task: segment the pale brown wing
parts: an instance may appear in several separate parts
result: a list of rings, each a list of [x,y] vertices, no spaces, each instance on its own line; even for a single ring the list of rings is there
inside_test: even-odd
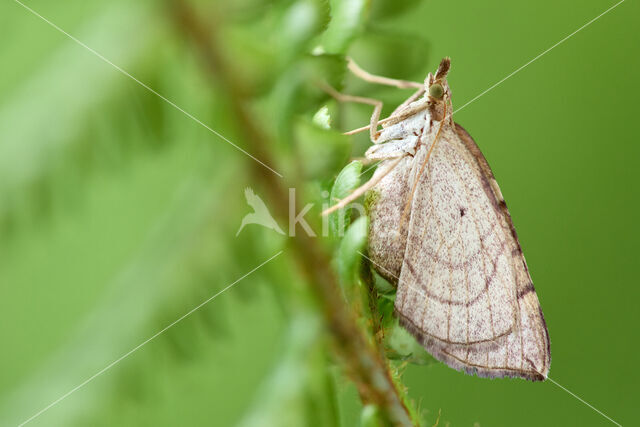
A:
[[[408,183],[413,163],[413,157],[407,156],[367,194],[366,203],[370,223],[369,228],[368,253],[374,267],[383,277],[393,284],[397,284],[401,269],[405,251],[408,222],[405,221],[403,225],[399,226],[402,214],[403,207],[408,197],[409,191]],[[384,172],[388,166],[394,160],[385,160],[379,164],[374,176]]]
[[[412,202],[406,245],[399,281],[395,308],[402,324],[415,335],[434,356],[455,368],[485,376],[519,376],[531,379],[546,378],[550,360],[548,335],[536,295],[505,203],[486,161],[473,141],[463,129],[459,127],[455,130],[444,128],[425,170],[419,179]],[[422,147],[416,155],[411,182],[424,159],[428,147]]]

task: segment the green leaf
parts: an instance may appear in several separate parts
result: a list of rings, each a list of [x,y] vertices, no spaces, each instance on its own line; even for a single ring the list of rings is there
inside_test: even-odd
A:
[[[308,119],[300,118],[296,123],[294,134],[299,153],[303,163],[303,170],[306,178],[322,178],[332,174],[348,159],[350,148],[349,138],[336,130],[322,128],[312,121]]]
[[[429,61],[430,43],[425,38],[402,29],[385,29],[377,27],[371,27],[352,43],[348,54],[355,59],[362,68],[375,74],[391,77],[414,80],[421,83],[429,70]]]
[[[360,424],[361,427],[382,427],[382,423],[380,419],[379,413],[379,409],[376,405],[369,404],[364,407],[361,413],[361,417]]]
[[[342,169],[335,181],[330,194],[330,204],[333,204],[349,195],[360,184],[360,177],[363,165],[361,161],[353,161]],[[344,208],[329,215],[329,227],[332,235],[337,236],[341,236],[344,232],[345,228],[348,227],[350,219],[350,208]]]
[[[274,87],[264,107],[266,108],[265,115],[272,117],[274,121],[270,125],[275,127],[277,141],[284,146],[288,146],[291,140],[293,123],[292,117],[303,112],[311,114],[327,101],[328,95],[319,87],[318,82],[325,82],[335,87],[339,86],[344,77],[346,68],[344,57],[336,55],[308,55],[293,63],[287,69],[282,71],[281,77]]]
[[[248,411],[237,425],[241,427],[292,427],[307,425],[306,418],[309,405],[314,405],[319,410],[313,417],[319,425],[336,425],[332,412],[325,407],[333,396],[327,396],[326,372],[327,361],[323,354],[323,342],[320,338],[321,326],[318,318],[307,313],[297,313],[289,322],[289,327],[283,344],[284,350],[278,359],[278,363],[271,374],[258,390]]]
[[[371,9],[371,21],[376,22],[384,20],[406,12],[409,10],[414,8],[421,4],[421,3],[414,0],[384,0],[380,1],[373,1]]]
[[[347,230],[344,237],[340,243],[336,259],[339,275],[343,282],[347,283],[351,281],[357,273],[362,251],[367,241],[368,231],[368,217],[362,216],[357,219]]]
[[[331,129],[331,118],[328,107],[325,105],[318,110],[312,119],[313,123],[324,129]]]
[[[386,296],[393,300],[395,299],[396,288],[384,278],[380,275],[373,269],[373,283],[375,287],[378,294]]]
[[[327,29],[322,36],[321,47],[321,51],[335,54],[340,53],[344,54],[352,41],[361,33],[366,19],[369,0],[330,0],[331,12],[331,20]]]
[[[23,50],[9,60],[6,42],[2,52],[3,69],[0,78],[0,95],[3,101],[0,110],[0,193],[3,197],[0,206],[0,216],[6,213],[16,201],[29,190],[29,183],[39,180],[49,181],[50,170],[80,151],[79,145],[92,146],[96,143],[91,136],[93,144],[86,144],[86,137],[77,142],[93,114],[100,115],[97,111],[118,93],[123,81],[121,76],[90,55],[79,55],[76,47],[54,37],[59,42],[50,44],[38,62],[24,52],[31,52],[37,45],[23,46]],[[86,25],[75,33],[78,37],[92,46],[99,46],[109,53],[109,59],[127,69],[145,62],[144,54],[154,50],[158,42],[157,30],[141,17],[153,17],[153,8],[144,2],[132,3],[113,2],[106,3],[93,14],[85,17]],[[50,33],[36,34],[21,27],[14,35],[18,38],[33,37],[32,44],[37,40],[44,42]],[[15,66],[26,60],[39,65],[32,70],[16,71]],[[4,88],[8,81],[12,82],[10,92]],[[2,19],[2,26],[8,25],[9,19]],[[47,126],[34,126],[33,123],[47,123]]]
[[[300,53],[306,50],[307,43],[320,32],[323,22],[323,8],[320,3],[313,0],[304,0],[295,2],[288,8],[281,18],[278,31],[278,38],[279,56],[286,62],[290,61],[297,57]]]
[[[416,340],[406,329],[399,325],[397,318],[393,325],[389,330],[385,336],[385,343],[387,347],[387,356],[391,359],[403,360],[414,364],[423,365],[431,364],[436,361]]]

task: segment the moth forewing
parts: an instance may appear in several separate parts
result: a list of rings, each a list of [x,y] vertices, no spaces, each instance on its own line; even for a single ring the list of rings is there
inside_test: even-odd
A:
[[[373,148],[366,153],[369,158],[395,157],[403,150],[408,156],[373,187],[368,198],[370,221],[369,254],[377,271],[398,286],[395,310],[401,322],[435,357],[456,369],[488,377],[516,376],[534,380],[545,380],[549,369],[550,349],[547,329],[508,210],[488,164],[470,135],[452,120],[451,94],[446,78],[450,61],[444,59],[435,75],[429,75],[425,82],[425,97],[393,113],[402,119],[388,120]],[[403,222],[403,211],[408,202],[410,211],[408,220]],[[429,90],[433,84],[441,85],[443,90]],[[427,107],[415,110],[416,103]]]

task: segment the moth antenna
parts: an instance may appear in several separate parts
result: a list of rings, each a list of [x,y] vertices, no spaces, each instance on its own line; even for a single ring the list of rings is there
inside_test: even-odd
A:
[[[405,204],[402,215],[400,220],[399,229],[402,229],[408,213],[409,208],[413,199],[416,188],[420,178],[437,143],[442,130],[443,124],[446,119],[447,107],[446,103],[443,103],[444,107],[443,117],[440,122],[438,130],[435,136],[434,141],[431,145],[424,161],[417,175],[413,185],[412,189],[408,198]]]
[[[450,69],[451,61],[449,57],[444,57],[446,58],[443,58],[436,72],[435,77],[436,80],[440,80],[445,77],[448,73]]]

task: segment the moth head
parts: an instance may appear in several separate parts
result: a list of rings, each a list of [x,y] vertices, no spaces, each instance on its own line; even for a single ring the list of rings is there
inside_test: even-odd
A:
[[[425,80],[425,90],[430,100],[434,101],[436,103],[443,100],[447,101],[450,97],[451,94],[446,79],[446,77],[450,68],[450,58],[445,57],[441,62],[435,74],[436,75],[430,73]]]
[[[429,95],[432,99],[441,100],[444,96],[444,89],[443,87],[440,83],[436,82],[432,84],[431,84],[428,89]]]

